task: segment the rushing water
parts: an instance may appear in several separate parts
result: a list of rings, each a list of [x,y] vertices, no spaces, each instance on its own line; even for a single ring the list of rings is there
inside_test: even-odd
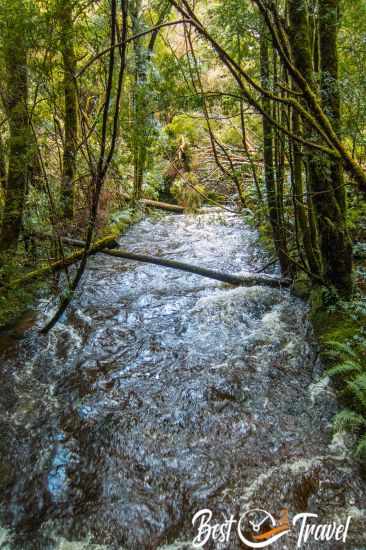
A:
[[[99,255],[91,259],[81,289],[65,317],[47,337],[40,337],[37,331],[56,304],[40,303],[36,324],[19,339],[8,339],[0,357],[2,382],[0,398],[2,523],[0,549],[23,550],[120,549],[137,550],[164,548],[189,549],[196,534],[191,525],[193,514],[202,508],[211,508],[218,522],[252,508],[263,508],[276,515],[286,506],[292,515],[306,510],[319,514],[322,523],[335,520],[344,521],[349,513],[353,517],[347,546],[336,543],[315,543],[305,546],[310,549],[365,548],[365,488],[342,440],[332,438],[330,421],[337,407],[328,380],[319,380],[321,371],[305,305],[286,291],[263,287],[235,288],[186,273]],[[145,220],[132,228],[122,239],[123,246],[133,251],[179,259],[230,272],[252,271],[266,261],[258,249],[256,232],[233,215],[213,210],[196,217],[168,215],[161,220]],[[206,549],[243,548],[234,533],[229,543],[208,543]],[[296,548],[295,538],[289,535],[271,548]]]

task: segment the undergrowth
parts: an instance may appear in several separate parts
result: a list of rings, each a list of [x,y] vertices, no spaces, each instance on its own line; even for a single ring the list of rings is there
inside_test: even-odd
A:
[[[326,374],[340,382],[341,386],[340,392],[346,403],[347,407],[338,412],[333,422],[335,432],[349,432],[357,434],[357,442],[355,450],[355,454],[360,457],[366,457],[366,367],[365,363],[366,357],[366,346],[365,341],[357,352],[352,345],[330,340],[327,344],[328,349],[324,352],[334,363],[332,367],[327,369]]]

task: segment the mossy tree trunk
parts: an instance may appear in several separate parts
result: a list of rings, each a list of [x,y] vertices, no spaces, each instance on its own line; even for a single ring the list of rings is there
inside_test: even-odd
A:
[[[318,229],[322,269],[322,274],[326,282],[334,285],[341,293],[347,295],[352,291],[352,265],[350,244],[345,225],[345,204],[339,201],[339,193],[332,181],[332,162],[326,157],[320,153],[309,150],[305,152],[307,157],[310,192],[308,199],[311,211],[313,210]],[[297,67],[316,94],[318,90],[314,76],[313,61],[313,50],[311,46],[307,7],[306,0],[288,0],[290,31],[290,39],[294,61]],[[323,45],[328,39],[331,43],[332,37],[328,34],[336,31],[336,29],[330,30],[328,25],[323,24],[320,34]],[[329,62],[322,53],[321,67],[323,71]],[[337,56],[336,37],[331,48],[333,56]],[[322,9],[329,15],[329,5],[325,5]]]
[[[32,136],[27,109],[28,93],[27,38],[23,27],[25,19],[25,8],[23,0],[15,0],[6,10],[6,31],[2,37],[5,62],[5,108],[8,119],[9,129],[9,158],[4,210],[0,240],[0,250],[5,251],[16,248],[22,225],[23,212],[27,188],[29,165],[32,154]]]
[[[63,163],[61,194],[61,200],[63,217],[67,220],[72,220],[74,212],[75,193],[74,184],[76,169],[76,161],[78,130],[78,118],[77,93],[74,78],[77,67],[75,52],[73,15],[72,0],[60,0],[59,13],[59,19],[61,27],[61,49],[63,64],[64,122],[64,140]]]
[[[334,216],[331,220],[337,229],[335,232],[332,227],[328,233],[328,240],[324,255],[326,274],[327,278],[333,282],[340,290],[350,293],[352,286],[352,245],[346,226],[346,196],[344,176],[342,161],[330,160],[327,173],[329,184],[333,189],[334,197],[332,204]],[[320,89],[323,109],[329,117],[338,136],[341,132],[341,107],[338,68],[338,53],[337,44],[340,8],[340,0],[319,0],[319,35],[321,76],[320,83]]]

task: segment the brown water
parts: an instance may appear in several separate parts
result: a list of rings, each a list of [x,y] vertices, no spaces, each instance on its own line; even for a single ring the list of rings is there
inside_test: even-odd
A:
[[[260,287],[234,288],[190,274],[98,255],[91,259],[80,290],[66,316],[46,338],[37,332],[56,304],[43,302],[38,305],[36,325],[26,331],[22,339],[9,339],[0,357],[2,380],[0,404],[2,524],[0,548],[12,550],[46,549],[190,549],[197,532],[192,527],[192,516],[202,508],[211,508],[218,523],[232,514],[237,518],[248,509],[263,508],[278,517],[281,508],[289,508],[290,516],[303,511],[318,513],[321,523],[346,520],[348,514],[353,515],[347,544],[313,542],[305,547],[313,550],[345,548],[351,550],[366,548],[365,525],[365,487],[342,439],[332,437],[331,420],[337,406],[328,380],[319,381],[321,369],[305,305],[286,291]],[[123,245],[131,250],[183,260],[234,273],[253,271],[265,261],[257,243],[257,233],[233,215],[212,210],[199,216],[168,216],[160,220],[144,220],[123,236]],[[229,543],[209,542],[204,548],[227,549],[244,548],[234,531]],[[276,549],[296,548],[295,532],[270,547]]]

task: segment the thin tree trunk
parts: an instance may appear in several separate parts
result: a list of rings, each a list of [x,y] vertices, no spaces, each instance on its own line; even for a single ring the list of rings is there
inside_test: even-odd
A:
[[[145,164],[146,162],[146,139],[145,135],[146,131],[145,122],[144,95],[144,87],[146,82],[147,72],[147,53],[143,45],[143,39],[141,38],[133,41],[134,61],[134,67],[133,74],[134,84],[132,94],[133,124],[133,134],[132,138],[133,148],[133,155],[134,177],[133,185],[134,189],[133,193],[135,202],[140,200],[142,193]],[[131,0],[130,7],[132,34],[135,35],[141,32],[142,0]]]
[[[61,199],[63,215],[66,220],[72,220],[74,212],[74,205],[75,197],[74,182],[76,170],[76,154],[78,130],[77,99],[77,94],[74,79],[76,72],[77,66],[74,47],[74,40],[73,17],[72,4],[70,0],[62,0],[59,16],[61,25],[61,47],[64,73],[63,80],[64,106],[64,134],[63,171],[62,176]]]
[[[4,251],[12,249],[16,249],[22,225],[23,212],[26,194],[30,154],[31,134],[27,110],[28,86],[27,49],[23,25],[24,19],[24,5],[22,0],[17,0],[16,5],[8,23],[8,29],[4,39],[5,74],[6,82],[5,106],[8,118],[10,136],[9,145],[9,161],[5,201],[0,241],[0,250]]]
[[[279,225],[275,176],[273,152],[273,131],[272,126],[266,117],[263,117],[263,136],[264,164],[265,180],[267,200],[269,215],[275,248],[280,262],[282,273],[286,276],[290,271],[289,258],[288,258],[286,242],[283,238],[283,233]],[[262,86],[268,90],[270,76],[268,38],[263,26],[260,43],[260,57]],[[271,107],[267,98],[263,97],[262,101],[264,111],[270,113]]]
[[[243,101],[240,101],[240,114],[241,132],[243,148],[247,159],[249,161],[253,179],[255,186],[258,199],[262,204],[263,198],[258,178],[256,167],[253,161],[252,154],[250,153],[247,141],[247,134],[245,120],[244,112]]]
[[[6,181],[7,177],[6,168],[6,157],[5,148],[3,140],[1,133],[0,134],[0,190],[2,190],[5,194],[6,188]]]
[[[316,253],[313,248],[311,233],[307,218],[304,200],[303,170],[302,167],[302,151],[300,145],[295,142],[292,143],[293,153],[293,181],[294,195],[296,215],[301,234],[302,243],[310,271],[314,274],[320,274]],[[297,112],[293,109],[292,116],[292,126],[293,132],[297,135],[301,135],[301,130],[299,116]]]

